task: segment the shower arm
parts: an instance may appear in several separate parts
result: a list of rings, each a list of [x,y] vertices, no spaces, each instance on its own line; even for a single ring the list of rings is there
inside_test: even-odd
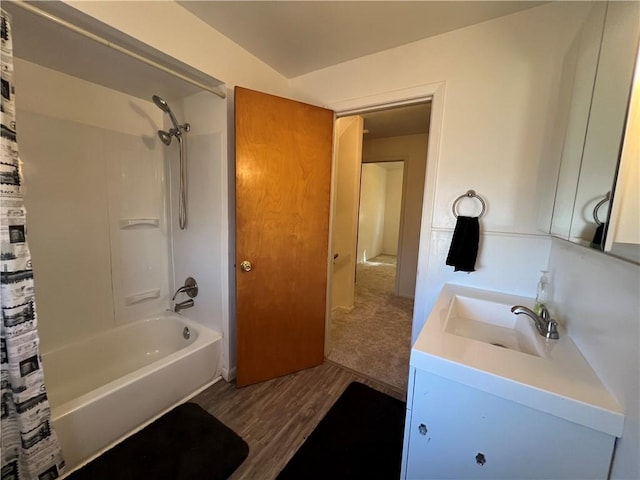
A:
[[[181,135],[182,131],[189,132],[190,130],[190,125],[189,123],[185,123],[181,125],[180,126],[179,124],[177,128],[173,128],[169,130],[169,133],[178,136],[176,135]]]
[[[169,130],[171,131],[176,131],[179,135],[182,126],[179,124],[176,118],[171,109],[167,107],[165,111],[169,116],[174,128]]]

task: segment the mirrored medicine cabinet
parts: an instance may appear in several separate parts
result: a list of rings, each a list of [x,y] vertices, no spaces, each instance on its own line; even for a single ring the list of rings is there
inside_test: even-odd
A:
[[[593,2],[580,31],[565,57],[562,71],[557,123],[564,132],[561,161],[550,230],[551,235],[640,264],[640,219],[638,138],[640,134],[637,127],[638,77],[634,78],[640,34],[640,2]],[[632,109],[631,100],[634,82],[636,107]]]

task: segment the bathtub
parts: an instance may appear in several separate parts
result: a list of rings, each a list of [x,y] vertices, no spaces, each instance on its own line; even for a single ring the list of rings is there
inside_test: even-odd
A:
[[[167,411],[220,379],[221,347],[221,334],[171,312],[165,312],[154,317],[121,326],[93,337],[43,354],[45,376],[53,423],[69,471],[83,464]]]

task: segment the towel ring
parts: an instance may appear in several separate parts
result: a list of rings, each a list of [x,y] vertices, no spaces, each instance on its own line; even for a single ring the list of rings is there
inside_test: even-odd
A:
[[[601,207],[607,202],[610,200],[611,195],[611,191],[610,191],[606,193],[605,198],[598,202],[594,208],[593,212],[593,216],[596,223],[599,226],[603,224],[603,222],[599,220],[598,216],[598,212],[600,208]]]
[[[452,205],[452,212],[454,217],[458,218],[458,214],[456,209],[458,202],[465,198],[474,198],[478,199],[482,206],[482,209],[478,217],[482,217],[486,210],[486,204],[484,200],[481,196],[477,195],[474,190],[468,190],[466,193],[459,196],[455,199]]]

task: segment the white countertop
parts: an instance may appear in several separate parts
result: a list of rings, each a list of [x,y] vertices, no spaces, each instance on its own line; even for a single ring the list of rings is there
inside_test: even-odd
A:
[[[548,340],[540,336],[545,348],[542,356],[533,356],[446,332],[444,328],[450,303],[455,295],[461,295],[532,308],[534,299],[455,285],[445,284],[411,352],[411,366],[535,409],[620,438],[623,432],[624,414],[614,397],[609,393],[565,331],[560,327],[560,340]]]

